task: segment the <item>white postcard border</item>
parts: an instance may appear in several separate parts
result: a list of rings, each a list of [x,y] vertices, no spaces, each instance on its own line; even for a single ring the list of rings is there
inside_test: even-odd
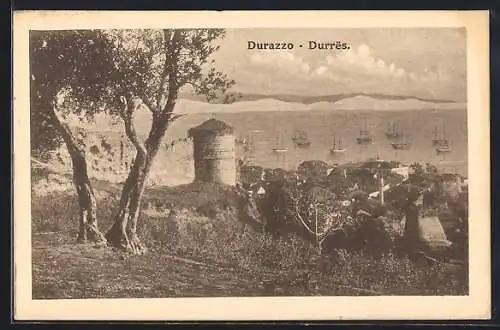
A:
[[[376,11],[316,12],[312,11],[264,12],[168,12],[54,11],[22,11],[14,13],[13,35],[14,82],[14,157],[14,299],[16,320],[284,320],[431,319],[484,319],[490,317],[491,280],[490,275],[490,190],[489,123],[489,78],[488,11],[482,11],[390,11]],[[120,299],[32,300],[31,255],[31,237],[29,109],[28,33],[30,29],[151,28],[157,27],[191,28],[198,27],[249,28],[362,28],[385,27],[467,27],[468,117],[469,191],[470,219],[469,239],[470,253],[470,294],[466,297],[392,297],[300,297]]]

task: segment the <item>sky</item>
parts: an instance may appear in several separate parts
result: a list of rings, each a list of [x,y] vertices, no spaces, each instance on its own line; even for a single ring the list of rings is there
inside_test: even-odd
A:
[[[355,29],[230,29],[220,43],[220,49],[214,56],[215,64],[237,82],[232,91],[247,93],[269,94],[326,95],[346,93],[376,93],[413,96],[425,98],[451,100],[462,102],[466,101],[466,38],[464,29],[452,28],[364,28]],[[249,50],[246,43],[250,40],[257,42],[292,42],[295,46],[293,50]],[[311,50],[306,48],[309,40],[320,42],[346,42],[351,49],[345,50]],[[302,48],[297,46],[303,44]]]

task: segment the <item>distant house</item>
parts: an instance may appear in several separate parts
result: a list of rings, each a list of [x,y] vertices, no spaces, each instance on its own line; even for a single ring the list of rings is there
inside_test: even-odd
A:
[[[376,198],[380,195],[380,191],[376,191],[374,192],[373,192],[369,194],[369,198]],[[387,185],[385,185],[382,189],[382,191],[386,192],[387,191],[392,188],[391,187],[388,183]]]
[[[410,167],[404,166],[399,166],[401,167],[396,167],[391,169],[391,172],[399,175],[403,177],[405,179],[403,180],[408,180],[411,173],[412,175],[413,171]]]

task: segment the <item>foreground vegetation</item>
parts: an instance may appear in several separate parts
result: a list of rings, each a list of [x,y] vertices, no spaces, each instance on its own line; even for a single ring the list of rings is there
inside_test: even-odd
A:
[[[414,261],[390,253],[377,257],[358,252],[339,251],[340,258],[333,260],[320,256],[315,246],[294,235],[278,238],[254,230],[236,219],[237,205],[216,187],[190,185],[180,188],[149,189],[145,195],[145,205],[141,214],[142,222],[137,231],[148,243],[148,253],[143,256],[136,256],[109,248],[75,243],[78,232],[78,204],[71,190],[32,196],[33,299],[68,298],[168,297],[218,296],[309,295],[467,295],[467,273],[464,265],[434,262],[426,260]],[[103,182],[94,182],[98,203],[98,216],[104,228],[111,226],[113,209],[119,188]],[[216,205],[216,213],[210,213],[203,205]]]

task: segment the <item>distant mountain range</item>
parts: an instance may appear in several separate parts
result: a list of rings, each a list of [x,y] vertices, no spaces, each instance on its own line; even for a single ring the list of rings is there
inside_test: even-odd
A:
[[[252,100],[239,100],[229,104],[213,103],[209,103],[199,100],[187,99],[183,97],[178,99],[175,108],[175,113],[188,115],[193,114],[234,113],[282,111],[315,111],[319,110],[328,111],[395,111],[418,110],[466,110],[466,104],[462,103],[449,101],[445,102],[427,101],[415,98],[402,98],[398,97],[389,99],[378,98],[359,94],[353,97],[346,97],[340,98],[336,101],[320,101],[307,104],[299,102],[288,101],[272,98],[264,98]],[[151,114],[147,109],[141,109],[136,113],[135,120],[137,125],[139,126],[138,130],[146,132],[150,128]],[[111,119],[106,114],[101,113],[96,116],[96,121],[91,126],[98,130],[107,130],[111,129]],[[78,126],[89,126],[89,125],[79,121],[75,117],[71,120],[71,125]],[[118,125],[114,129],[121,129],[117,127],[122,125],[121,121],[117,120]]]
[[[336,102],[345,99],[363,96],[372,98],[376,100],[415,100],[424,102],[441,103],[455,103],[456,101],[451,100],[423,98],[415,96],[394,95],[371,93],[350,93],[326,95],[314,96],[309,96],[289,94],[260,94],[242,93],[234,92],[232,95],[236,101],[252,101],[264,99],[272,99],[287,102],[307,104],[311,104],[321,102]],[[186,93],[181,95],[182,99],[187,99],[201,101],[205,101],[203,96]],[[213,103],[223,103],[221,99]]]
[[[464,103],[452,102],[437,102],[425,101],[413,98],[409,99],[379,99],[369,96],[356,95],[358,96],[346,98],[342,98],[336,101],[320,101],[307,104],[299,102],[285,101],[273,98],[267,98],[252,100],[241,100],[228,104],[209,103],[197,100],[183,99],[178,100],[175,112],[184,114],[205,113],[215,113],[219,112],[230,113],[253,112],[274,111],[295,111],[334,110],[387,111],[416,110],[442,110],[465,109],[466,105]]]

